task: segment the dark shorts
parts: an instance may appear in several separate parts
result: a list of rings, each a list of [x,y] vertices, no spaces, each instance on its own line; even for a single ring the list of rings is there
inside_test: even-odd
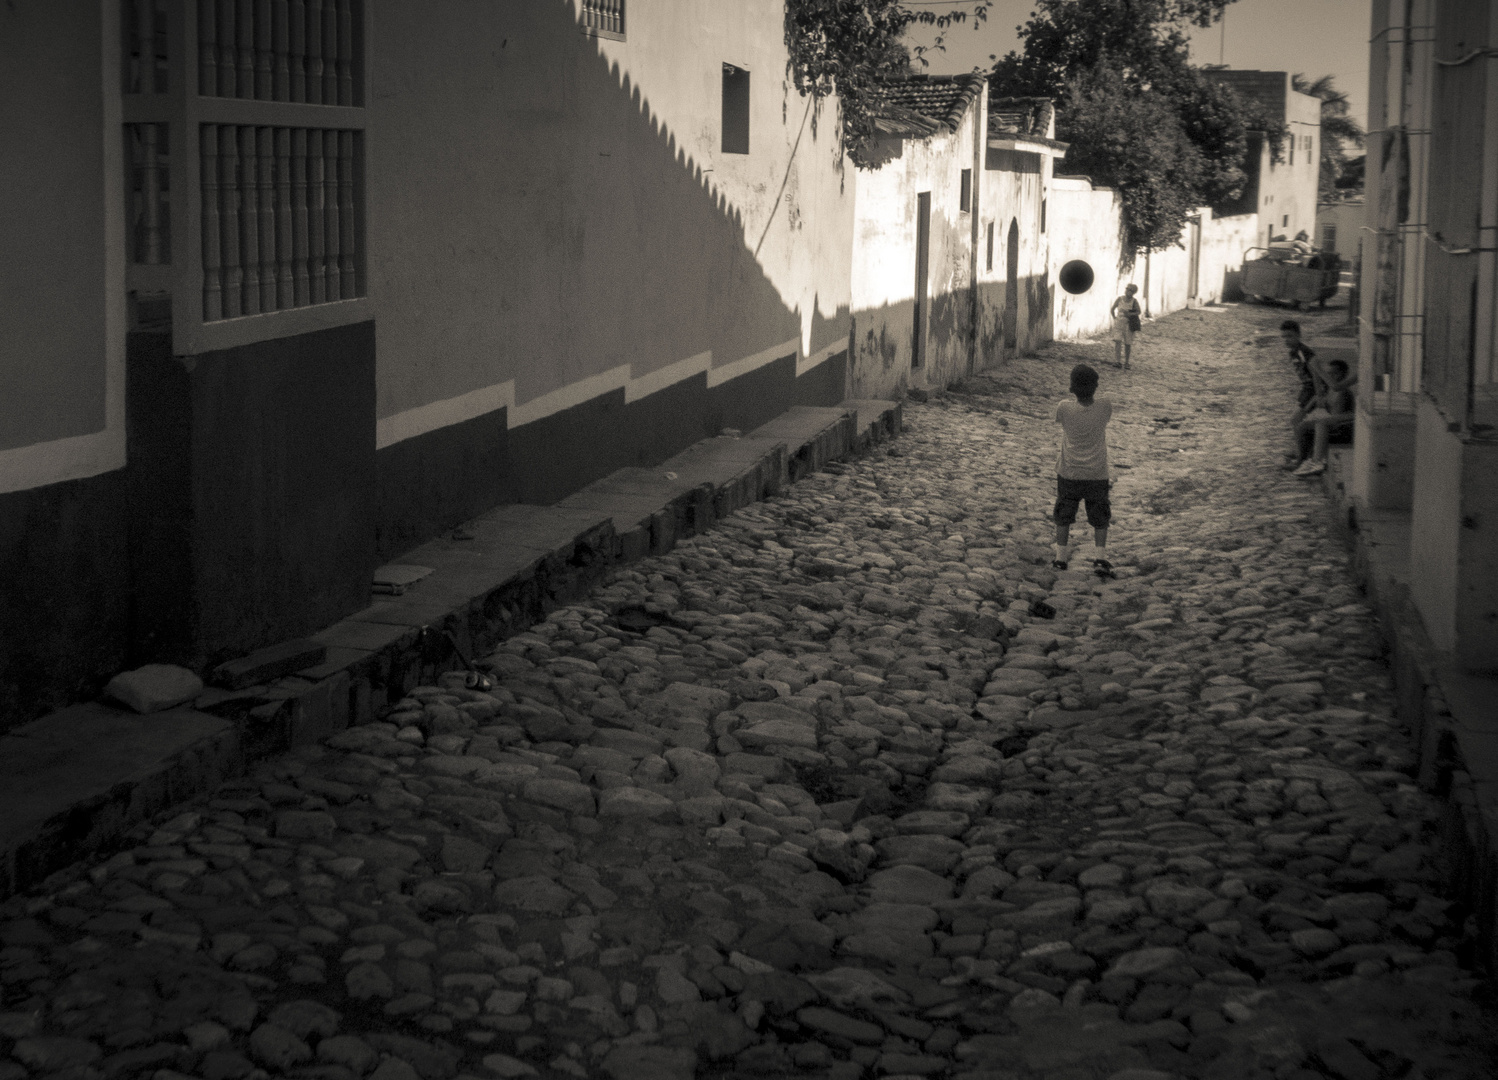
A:
[[[1087,521],[1094,528],[1107,528],[1111,521],[1110,482],[1106,480],[1082,480],[1057,477],[1057,499],[1053,514],[1056,525],[1070,525],[1076,520],[1079,503],[1085,501]]]

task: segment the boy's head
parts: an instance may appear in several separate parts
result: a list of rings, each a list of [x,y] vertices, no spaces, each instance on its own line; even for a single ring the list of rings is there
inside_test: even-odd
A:
[[[1340,359],[1333,359],[1328,362],[1328,368],[1334,376],[1336,381],[1340,382],[1345,378],[1349,370],[1348,364],[1344,361]]]
[[[1280,330],[1282,338],[1287,345],[1292,347],[1300,342],[1301,334],[1300,324],[1294,320],[1286,320],[1281,323]]]
[[[1077,364],[1072,370],[1070,376],[1070,392],[1080,400],[1085,401],[1093,398],[1099,382],[1099,376],[1096,370],[1085,364]]]
[[[1138,292],[1138,285],[1131,283],[1126,286],[1125,293],[1128,296],[1132,296]]]

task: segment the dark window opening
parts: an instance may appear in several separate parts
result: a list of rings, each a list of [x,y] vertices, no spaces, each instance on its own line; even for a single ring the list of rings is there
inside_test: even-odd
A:
[[[722,70],[722,153],[749,154],[750,71],[725,63]]]
[[[995,222],[988,222],[986,240],[986,270],[993,271],[994,264]]]
[[[1040,216],[1040,230],[1042,233],[1046,232],[1047,226],[1047,206],[1048,200],[1042,197]]]
[[[959,206],[960,211],[964,213],[970,212],[972,191],[972,169],[962,169],[961,176]]]

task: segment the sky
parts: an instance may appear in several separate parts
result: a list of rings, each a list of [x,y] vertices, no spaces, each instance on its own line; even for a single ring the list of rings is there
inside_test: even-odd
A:
[[[1312,78],[1331,73],[1338,88],[1348,93],[1354,118],[1366,126],[1370,0],[1238,0],[1227,7],[1225,25],[1197,31],[1192,40],[1192,60],[1200,65],[1224,62],[1232,68],[1301,72]],[[1021,46],[1016,28],[1028,19],[1033,0],[996,0],[987,21],[975,31],[970,23],[949,29],[945,53],[928,53],[931,74],[959,73],[990,65],[989,54],[1003,55]],[[960,0],[934,3],[930,0],[907,0],[908,7],[939,11],[963,6]],[[911,36],[916,42],[929,43],[929,30]]]

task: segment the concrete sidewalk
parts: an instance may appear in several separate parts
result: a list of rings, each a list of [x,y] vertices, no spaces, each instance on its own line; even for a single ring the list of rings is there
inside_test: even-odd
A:
[[[1482,963],[1490,972],[1498,971],[1498,679],[1469,675],[1431,644],[1409,592],[1410,514],[1393,511],[1359,511],[1347,491],[1347,477],[1352,464],[1351,447],[1333,447],[1323,482],[1340,530],[1353,551],[1355,572],[1382,626],[1398,701],[1398,717],[1410,732],[1418,754],[1418,781],[1446,803],[1441,825],[1444,885],[1447,896],[1465,906],[1477,922]]]
[[[419,579],[303,641],[274,646],[233,662],[233,688],[210,688],[189,705],[144,717],[99,701],[66,708],[0,736],[0,898],[25,889],[90,852],[106,849],[134,825],[242,770],[248,761],[370,721],[414,686],[428,684],[591,590],[616,566],[670,550],[677,540],[703,531],[743,506],[776,494],[794,480],[900,431],[902,410],[898,402],[851,400],[832,408],[793,407],[752,433],[703,440],[655,467],[621,469],[552,506],[516,504],[498,507],[401,557],[399,570],[375,576]],[[319,657],[314,665],[286,673],[286,655]]]

